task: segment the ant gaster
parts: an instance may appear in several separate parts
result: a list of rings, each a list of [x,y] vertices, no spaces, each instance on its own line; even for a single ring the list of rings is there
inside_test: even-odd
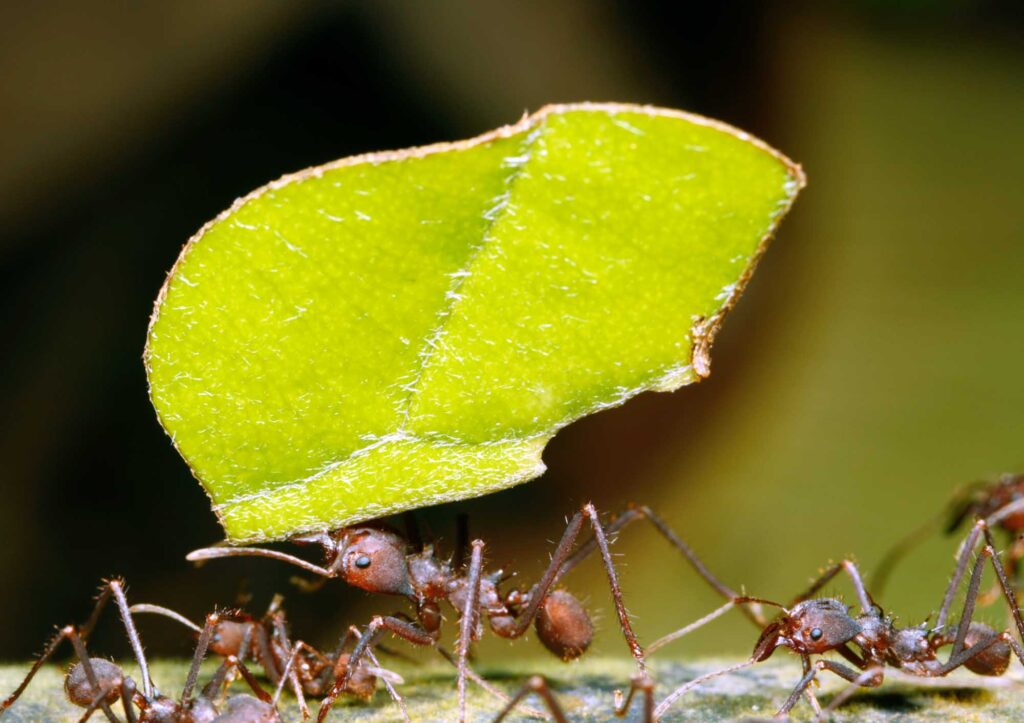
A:
[[[153,684],[139,634],[134,624],[121,581],[113,580],[104,585],[89,621],[81,627],[69,625],[59,631],[15,691],[0,704],[0,716],[18,700],[35,675],[52,656],[65,639],[71,642],[78,661],[65,676],[65,692],[71,703],[86,710],[80,720],[85,720],[100,709],[111,723],[121,723],[110,707],[120,698],[128,723],[278,723],[277,703],[281,690],[280,685],[273,696],[267,694],[243,664],[233,656],[228,657],[198,696],[193,697],[200,667],[219,619],[217,614],[209,614],[199,636],[186,682],[179,699],[175,700],[160,693]],[[85,642],[111,597],[115,601],[141,673],[142,689],[114,662],[89,656]],[[216,702],[232,670],[238,670],[256,695],[232,695],[219,710]],[[287,677],[295,655],[284,670]]]
[[[420,545],[418,532],[411,528],[408,537],[384,526],[363,525],[291,538],[294,543],[320,545],[326,560],[322,567],[291,555],[260,548],[215,547],[198,550],[187,556],[193,562],[223,557],[255,555],[284,561],[326,578],[339,578],[366,591],[407,597],[415,607],[415,620],[397,616],[374,616],[321,706],[318,721],[323,721],[335,700],[358,669],[360,659],[385,630],[415,645],[436,646],[440,637],[443,601],[460,613],[460,633],[458,643],[458,688],[461,719],[465,720],[465,683],[468,673],[467,659],[470,642],[480,639],[484,617],[495,634],[508,639],[521,637],[533,623],[543,645],[567,662],[580,656],[590,646],[594,627],[583,605],[571,593],[554,587],[562,576],[586,556],[569,554],[585,524],[589,522],[595,536],[586,553],[598,547],[608,577],[620,627],[637,664],[638,679],[647,679],[643,651],[628,619],[604,529],[592,504],[586,504],[572,516],[541,580],[529,588],[519,587],[503,593],[498,588],[506,578],[504,571],[483,572],[483,541],[473,541],[468,567],[463,565],[465,545],[458,545],[456,560],[439,559],[431,545]]]

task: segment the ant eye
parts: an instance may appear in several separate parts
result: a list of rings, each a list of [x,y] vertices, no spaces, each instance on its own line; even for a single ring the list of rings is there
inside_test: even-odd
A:
[[[817,641],[821,639],[823,635],[823,631],[819,628],[815,628],[810,631],[810,636],[813,641]]]
[[[354,562],[355,566],[360,569],[364,569],[368,568],[371,564],[371,557],[364,555],[360,555]]]

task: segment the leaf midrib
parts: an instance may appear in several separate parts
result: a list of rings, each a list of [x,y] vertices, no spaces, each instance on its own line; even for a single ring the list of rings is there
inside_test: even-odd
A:
[[[488,222],[484,227],[480,240],[459,270],[451,274],[453,281],[445,294],[446,303],[437,313],[437,325],[424,338],[423,344],[416,357],[421,361],[412,381],[405,386],[409,391],[398,410],[402,420],[394,435],[403,439],[418,439],[417,435],[410,434],[408,430],[412,408],[420,391],[419,387],[446,333],[447,327],[462,299],[461,290],[472,274],[473,267],[493,239],[492,232],[495,226],[511,206],[512,193],[517,182],[530,162],[535,144],[546,126],[546,119],[541,119],[538,125],[526,134],[512,170],[504,179],[504,192],[484,215]],[[349,458],[362,453],[361,449],[352,453]]]

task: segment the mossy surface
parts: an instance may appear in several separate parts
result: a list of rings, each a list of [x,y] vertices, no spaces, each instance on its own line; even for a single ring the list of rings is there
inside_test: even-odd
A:
[[[1013,671],[1007,678],[989,680],[963,673],[921,685],[918,681],[890,678],[880,690],[863,692],[852,699],[832,720],[841,721],[1003,721],[1024,719],[1024,677]],[[681,699],[665,719],[672,721],[714,721],[770,717],[799,677],[799,668],[792,659],[780,658],[711,682]],[[479,665],[479,669],[493,685],[508,693],[515,692],[531,672],[541,673],[550,680],[571,721],[610,721],[613,691],[627,681],[632,669],[627,661],[595,658],[568,667],[545,660],[532,667],[527,663]],[[404,663],[393,666],[407,681],[400,688],[413,721],[450,721],[456,718],[457,700],[452,669],[439,665],[412,666]],[[79,712],[63,697],[61,668],[52,665],[43,671],[21,701],[2,718],[5,723],[79,720]],[[383,688],[369,704],[341,701],[330,720],[396,721],[402,718]],[[675,686],[719,666],[723,661],[654,663],[659,699]],[[499,701],[472,684],[469,699],[471,721],[491,721],[501,708]],[[186,662],[161,662],[153,665],[153,679],[167,692],[179,689],[187,666]],[[25,669],[19,666],[0,666],[0,689],[7,692],[17,685]],[[825,676],[819,696],[824,703],[842,687],[835,679]],[[286,696],[282,707],[286,720],[301,720],[294,699]],[[797,720],[811,720],[808,703],[800,702],[793,717]],[[511,720],[532,720],[526,713],[511,716]],[[628,720],[640,721],[639,708]],[[243,685],[238,682],[232,692],[241,692]],[[533,698],[529,704],[540,708],[540,702]]]

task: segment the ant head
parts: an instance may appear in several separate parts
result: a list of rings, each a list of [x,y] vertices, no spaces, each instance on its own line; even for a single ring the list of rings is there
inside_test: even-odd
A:
[[[374,527],[343,528],[331,534],[320,533],[293,539],[300,544],[319,544],[324,548],[328,567],[349,584],[371,592],[384,594],[413,595],[407,560],[407,541],[393,530]]]
[[[855,619],[849,615],[847,606],[835,599],[813,599],[802,602],[765,628],[755,647],[753,658],[758,662],[765,660],[780,646],[785,646],[802,655],[819,654],[832,650],[853,639],[862,630]]]

